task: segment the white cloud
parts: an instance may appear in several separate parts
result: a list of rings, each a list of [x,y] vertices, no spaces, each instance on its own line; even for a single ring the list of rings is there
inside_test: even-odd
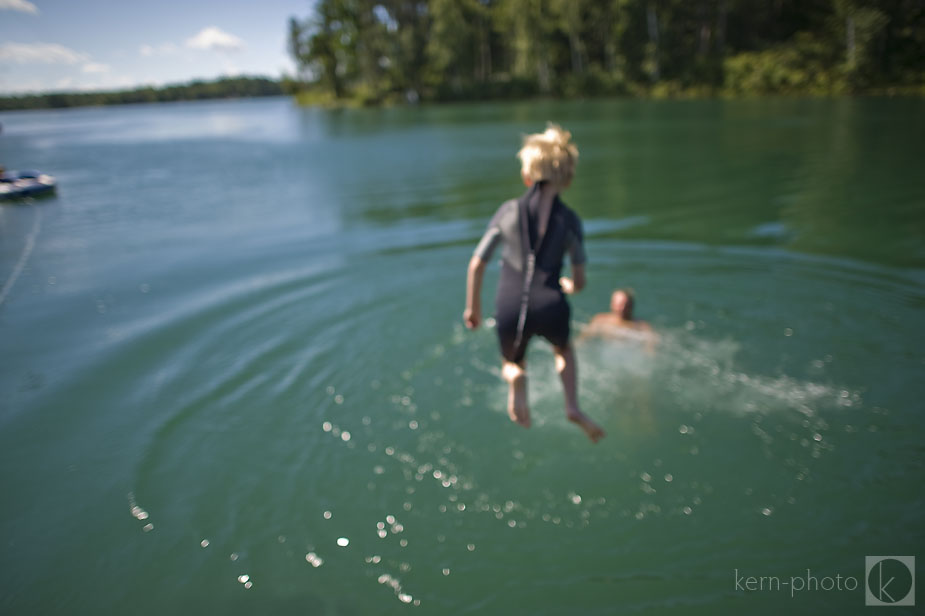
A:
[[[7,62],[19,64],[32,64],[36,63],[53,64],[73,64],[89,61],[89,56],[60,45],[51,43],[35,43],[31,44],[19,43],[5,43],[0,46],[0,62]]]
[[[0,10],[10,10],[23,12],[25,13],[38,14],[38,8],[33,4],[27,0],[0,0]]]
[[[143,45],[139,48],[139,52],[143,57],[165,56],[173,54],[179,51],[179,48],[173,43],[167,42],[156,46],[148,45],[147,44]]]
[[[0,79],[0,96],[16,94],[35,93],[47,89],[48,84],[39,80],[12,80],[8,81],[4,79]]]
[[[224,76],[233,77],[239,76],[242,72],[240,68],[235,64],[231,62],[224,62],[222,70]]]
[[[186,46],[196,49],[222,51],[235,51],[243,49],[244,43],[241,39],[231,34],[225,32],[216,27],[208,27],[203,29],[193,37],[186,41]]]
[[[125,76],[110,75],[101,78],[97,78],[74,83],[70,86],[73,90],[82,91],[99,91],[123,89],[134,87],[136,86],[132,79]]]
[[[110,66],[105,64],[94,62],[89,62],[83,65],[82,70],[85,73],[108,73],[110,70]]]

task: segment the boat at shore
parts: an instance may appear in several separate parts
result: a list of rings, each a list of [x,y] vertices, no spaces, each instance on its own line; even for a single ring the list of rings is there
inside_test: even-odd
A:
[[[56,181],[53,176],[35,171],[7,171],[0,174],[0,200],[13,200],[52,195],[56,189]]]

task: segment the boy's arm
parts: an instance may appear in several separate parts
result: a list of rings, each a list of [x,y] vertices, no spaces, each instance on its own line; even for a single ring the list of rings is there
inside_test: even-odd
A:
[[[563,292],[566,294],[572,294],[580,292],[586,286],[585,269],[584,264],[572,265],[572,278],[564,277],[560,278],[559,282]]]
[[[480,325],[481,319],[481,289],[486,263],[479,256],[473,256],[469,262],[467,278],[466,307],[464,313],[464,321],[467,327],[471,329],[475,329]]]
[[[572,270],[574,293],[582,291],[586,285],[585,266],[583,263],[578,265],[572,265]]]
[[[560,285],[564,293],[569,294],[578,293],[586,286],[585,265],[587,259],[583,243],[583,231],[580,218],[572,212],[570,228],[566,237],[566,245],[571,265],[572,278],[560,277]]]

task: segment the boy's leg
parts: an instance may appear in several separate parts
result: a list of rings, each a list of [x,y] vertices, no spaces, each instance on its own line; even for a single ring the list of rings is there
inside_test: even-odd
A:
[[[565,398],[566,411],[568,419],[583,429],[592,442],[598,442],[605,434],[603,429],[582,412],[579,407],[577,397],[577,363],[572,346],[569,344],[564,347],[554,347],[556,369],[562,381]]]
[[[508,406],[508,412],[511,420],[526,428],[530,427],[531,423],[527,398],[525,362],[517,363],[505,361],[502,368],[502,376],[509,383]]]

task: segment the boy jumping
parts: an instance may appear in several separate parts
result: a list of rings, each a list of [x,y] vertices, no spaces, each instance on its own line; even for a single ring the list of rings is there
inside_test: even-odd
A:
[[[489,224],[469,263],[464,321],[468,328],[476,329],[481,321],[481,287],[485,268],[498,244],[503,244],[501,272],[496,297],[496,326],[503,358],[502,376],[509,383],[508,412],[513,421],[524,427],[530,427],[530,414],[527,400],[525,358],[528,342],[533,335],[541,335],[553,345],[556,369],[562,380],[567,418],[583,429],[593,443],[604,437],[604,431],[580,410],[577,399],[577,365],[570,339],[570,307],[564,295],[580,291],[585,285],[585,255],[580,217],[559,199],[559,193],[571,185],[579,150],[570,142],[571,134],[555,124],[549,124],[545,132],[527,136],[518,155],[522,164],[521,177],[528,189],[524,195],[501,205]],[[564,257],[568,252],[573,278],[560,277]]]

